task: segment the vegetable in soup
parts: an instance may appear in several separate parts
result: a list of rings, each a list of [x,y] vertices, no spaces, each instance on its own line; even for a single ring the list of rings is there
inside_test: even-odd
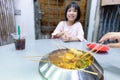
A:
[[[57,50],[53,52],[49,55],[49,59],[51,63],[59,67],[67,69],[75,69],[73,70],[85,68],[91,65],[93,61],[93,56],[89,54],[87,57],[81,58],[86,52],[80,50],[72,49],[59,49],[61,50]]]

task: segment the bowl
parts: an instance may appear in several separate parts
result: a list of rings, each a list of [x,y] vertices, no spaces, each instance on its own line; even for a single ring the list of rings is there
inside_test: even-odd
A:
[[[88,64],[88,66],[77,69],[75,68],[67,68],[61,67],[53,63],[53,60],[55,61],[59,61],[59,60],[58,56],[54,56],[54,54],[64,54],[64,52],[67,53],[65,52],[69,50],[67,49],[60,49],[53,51],[47,55],[45,56],[47,57],[43,57],[39,63],[39,72],[43,79],[44,80],[103,80],[103,69],[98,63],[94,57],[90,54],[89,56],[91,57],[92,63],[91,62],[89,66]],[[84,71],[82,70],[85,70],[93,72],[98,74],[99,75],[94,75]],[[71,55],[68,59],[72,59]],[[84,55],[84,51],[82,51],[83,53]],[[55,59],[51,59],[51,58],[55,58]]]

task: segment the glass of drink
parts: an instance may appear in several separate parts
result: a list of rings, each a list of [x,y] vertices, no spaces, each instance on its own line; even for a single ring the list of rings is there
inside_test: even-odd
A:
[[[25,48],[25,41],[26,41],[24,36],[19,36],[19,35],[15,33],[11,35],[13,36],[11,37],[13,37],[16,50],[24,50]]]

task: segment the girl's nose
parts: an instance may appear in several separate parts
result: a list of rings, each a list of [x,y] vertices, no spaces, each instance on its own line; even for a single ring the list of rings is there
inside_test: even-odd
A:
[[[70,14],[74,14],[73,10],[72,12],[71,10]]]

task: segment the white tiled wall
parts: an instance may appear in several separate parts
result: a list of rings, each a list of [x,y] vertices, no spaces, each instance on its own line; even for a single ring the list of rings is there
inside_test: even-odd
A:
[[[17,26],[20,25],[22,27],[24,28],[22,28],[27,40],[34,40],[35,39],[35,35],[34,22],[34,6],[33,1],[35,0],[14,0],[14,3],[15,9],[20,10],[21,10],[21,15],[15,15],[16,24],[16,28],[17,30]]]

